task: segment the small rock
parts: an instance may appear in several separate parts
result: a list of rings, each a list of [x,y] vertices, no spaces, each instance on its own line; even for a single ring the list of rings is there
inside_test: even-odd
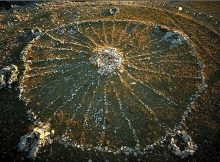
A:
[[[127,155],[131,154],[129,152],[125,152],[125,155],[129,156]]]
[[[171,149],[171,145],[168,145],[168,149],[170,150]]]
[[[183,155],[182,154],[180,150],[176,150],[178,151],[175,151],[175,155],[179,156]]]
[[[178,10],[181,11],[182,11],[183,8],[182,7],[178,7]]]
[[[50,134],[50,132],[45,132],[45,136],[49,136]]]
[[[53,130],[51,130],[51,133],[54,134],[56,132]]]
[[[195,151],[191,150],[190,149],[189,154],[192,156],[193,155]]]
[[[198,145],[196,144],[194,144],[195,151],[196,150],[198,149]]]
[[[136,157],[137,157],[137,153],[135,152],[132,154]]]
[[[105,146],[105,151],[108,151],[108,146]]]
[[[111,10],[110,8],[110,13],[111,15],[115,15],[115,14],[119,13],[119,8],[112,8]]]
[[[41,31],[42,33],[41,29],[37,28],[35,28],[31,30],[32,34],[38,36],[36,35],[40,35]]]

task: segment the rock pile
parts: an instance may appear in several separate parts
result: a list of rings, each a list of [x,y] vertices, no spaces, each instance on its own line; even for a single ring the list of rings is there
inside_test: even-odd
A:
[[[18,74],[18,70],[17,66],[16,66],[12,64],[12,65],[4,67],[1,67],[0,65],[0,89],[5,88],[3,87],[12,88],[12,84],[16,82],[17,82],[18,76],[17,78]]]
[[[172,43],[171,44],[170,48],[174,48],[179,47],[177,46],[183,44],[184,40],[185,42],[187,38],[183,36],[181,36],[174,32],[166,32],[166,33],[163,38],[163,41],[168,42]]]
[[[177,156],[182,157],[180,158],[185,158],[190,155],[193,155],[198,148],[197,144],[195,144],[190,136],[184,131],[177,131],[176,134],[171,136],[170,142],[168,146],[168,150],[169,148],[172,152],[174,154]]]
[[[123,59],[122,61],[121,55],[122,55],[121,53],[116,50],[118,49],[112,48],[105,48],[107,49],[102,49],[98,51],[97,50],[91,58],[91,63],[98,67],[98,72],[102,75],[106,75],[113,72],[117,70],[118,69],[119,71],[121,66]]]
[[[38,145],[40,134],[37,132],[30,132],[32,133],[28,133],[23,136],[20,137],[20,142],[18,146],[19,147],[19,151],[22,151],[27,157],[28,158],[32,158],[36,157],[36,154],[38,150],[37,144]]]
[[[113,7],[115,8],[112,8],[109,10],[111,15],[115,15],[115,14],[119,13],[119,8]]]
[[[50,124],[42,124],[42,123],[37,127],[35,127],[33,131],[30,133],[25,134],[25,135],[20,137],[20,141],[18,146],[19,150],[20,151],[24,153],[24,156],[25,154],[27,158],[31,158],[32,159],[36,157],[37,153],[41,147],[45,146],[47,143],[51,143],[52,141],[50,138],[51,134],[54,134],[54,130],[49,131],[50,126],[48,125]]]

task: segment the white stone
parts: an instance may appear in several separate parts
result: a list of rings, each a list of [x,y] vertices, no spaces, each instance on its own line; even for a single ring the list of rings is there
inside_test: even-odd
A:
[[[56,132],[53,130],[51,130],[51,133],[54,134]]]
[[[190,150],[189,154],[192,156],[193,155],[195,151],[191,150]]]
[[[49,136],[50,134],[50,132],[45,132],[45,136]]]
[[[183,8],[182,7],[178,7],[178,10],[181,11],[182,11]]]
[[[175,142],[173,137],[172,139],[171,137],[171,144],[173,144]]]

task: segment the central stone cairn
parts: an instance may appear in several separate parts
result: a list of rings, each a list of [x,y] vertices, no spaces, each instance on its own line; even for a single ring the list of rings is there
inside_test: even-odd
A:
[[[98,67],[98,73],[100,73],[102,75],[107,75],[111,73],[116,74],[116,72],[118,69],[120,73],[121,72],[123,71],[122,64],[123,60],[122,57],[122,53],[117,50],[116,48],[109,47],[105,48],[95,49],[94,54],[91,58],[91,63],[97,67]]]

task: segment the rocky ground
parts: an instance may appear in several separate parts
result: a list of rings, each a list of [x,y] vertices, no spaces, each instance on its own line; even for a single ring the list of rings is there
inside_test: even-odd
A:
[[[213,77],[214,79],[210,80],[208,89],[199,97],[190,117],[186,119],[186,128],[191,132],[191,136],[198,145],[198,151],[196,151],[195,155],[191,157],[183,159],[173,155],[172,152],[167,151],[162,157],[156,153],[152,152],[152,156],[149,157],[149,161],[208,161],[220,161],[220,107],[220,68]],[[0,89],[0,143],[0,161],[33,161],[29,159],[25,159],[22,153],[18,151],[18,144],[21,136],[33,130],[33,126],[28,120],[26,112],[28,109],[23,101],[19,100],[19,94],[18,83],[14,83],[11,89],[6,88]],[[187,2],[181,3],[169,3],[162,6],[170,10],[187,10],[186,14],[202,22],[219,31],[220,27],[219,23],[216,24],[211,22],[207,22],[207,20],[212,19],[214,23],[219,21],[220,13],[220,2]],[[92,161],[103,161],[106,157],[106,155],[98,152],[83,152],[77,149],[69,149],[58,143],[53,143],[52,145],[48,145],[40,154],[36,161],[87,161],[95,156],[97,159]],[[0,2],[0,10],[11,10],[11,4],[21,5],[25,7],[30,2]],[[108,157],[108,161],[122,161],[126,158],[122,156],[117,156],[113,155]],[[8,59],[7,62],[13,62],[19,60],[18,56],[14,55]],[[127,160],[132,161],[138,160],[130,156]],[[193,11],[201,12],[201,15],[194,15]],[[0,53],[2,59],[4,54]],[[183,8],[178,8],[179,5]],[[1,59],[0,63],[2,63]]]

